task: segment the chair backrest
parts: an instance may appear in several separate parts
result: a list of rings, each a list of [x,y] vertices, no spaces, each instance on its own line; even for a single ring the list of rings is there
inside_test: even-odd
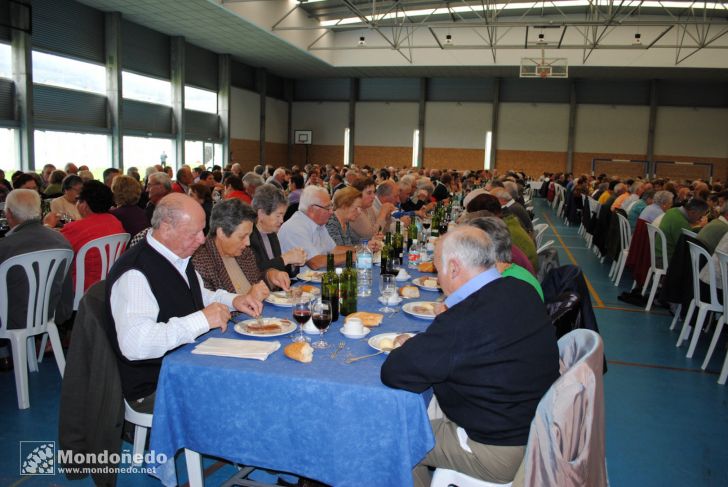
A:
[[[693,298],[697,302],[709,304],[715,304],[719,303],[717,295],[717,291],[715,269],[713,260],[709,252],[698,244],[688,240],[687,242],[689,249],[691,261],[693,288]],[[708,273],[709,297],[710,301],[707,302],[702,300],[700,290],[700,281],[701,260],[706,259],[707,273]]]
[[[598,205],[599,207],[598,201],[594,198],[590,196],[588,197],[589,207],[591,212],[594,217],[598,212]]]
[[[721,281],[722,285],[723,297],[724,317],[728,318],[728,254],[718,250],[717,249],[715,254],[718,258],[719,265],[721,273]]]
[[[114,262],[118,259],[125,248],[130,236],[127,232],[126,233],[114,234],[89,241],[80,248],[76,256],[76,262],[75,266],[76,274],[76,284],[74,294],[74,302],[73,309],[77,310],[80,301],[84,293],[85,283],[85,262],[87,253],[92,249],[97,249],[100,254],[101,262],[101,280],[104,280]]]
[[[62,283],[73,259],[73,251],[69,249],[52,249],[32,252],[18,255],[10,258],[0,264],[0,332],[4,332],[7,328],[9,321],[9,310],[10,304],[7,279],[10,268],[19,267],[25,271],[28,285],[28,302],[26,322],[28,329],[32,329],[45,327],[48,321],[52,317],[54,310],[49,309],[53,285],[57,282]],[[61,278],[57,279],[57,272],[61,272]]]
[[[663,231],[658,227],[651,223],[646,223],[648,234],[650,250],[651,267],[654,269],[666,270],[668,266],[666,242],[666,238]],[[656,262],[656,237],[659,236],[661,248],[661,261],[657,267]]]
[[[530,430],[525,459],[525,486],[557,485],[566,487],[586,485],[600,487],[607,485],[604,432],[603,361],[603,343],[597,332],[585,329],[575,329],[558,340],[561,376],[549,389],[539,403]]]
[[[539,246],[545,232],[548,228],[548,224],[544,223],[540,223],[533,226],[533,229],[535,236],[536,245]]]
[[[623,215],[618,212],[616,214],[619,220],[620,232],[620,238],[621,250],[625,251],[629,249],[632,236],[631,232],[631,228],[628,219]]]
[[[697,238],[697,233],[694,232],[690,230],[682,228],[681,231],[682,235],[693,238]]]

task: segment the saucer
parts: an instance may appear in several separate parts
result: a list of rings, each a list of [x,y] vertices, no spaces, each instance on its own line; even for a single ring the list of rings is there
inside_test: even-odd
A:
[[[400,282],[404,282],[410,279],[412,276],[407,273],[406,273],[404,277],[399,277],[399,275],[398,274],[395,278],[396,281]]]
[[[339,330],[341,334],[342,334],[348,338],[353,339],[358,339],[366,337],[371,331],[369,327],[364,327],[364,330],[362,334],[359,334],[355,335],[347,333],[344,331],[344,327],[342,326]]]

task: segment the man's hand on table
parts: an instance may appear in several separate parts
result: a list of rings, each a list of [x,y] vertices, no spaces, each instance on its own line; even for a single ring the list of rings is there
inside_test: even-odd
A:
[[[262,302],[257,300],[249,294],[245,295],[238,295],[233,301],[233,306],[236,310],[244,313],[250,316],[255,317],[259,316],[262,311],[263,307]]]
[[[209,329],[220,328],[224,334],[227,328],[227,324],[231,317],[228,307],[220,303],[212,303],[202,310],[202,311],[209,325]]]

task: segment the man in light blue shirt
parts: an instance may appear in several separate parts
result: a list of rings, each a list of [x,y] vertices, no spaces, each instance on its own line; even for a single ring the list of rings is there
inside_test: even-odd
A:
[[[337,246],[327,231],[325,225],[333,212],[333,206],[328,192],[322,187],[311,185],[305,188],[301,195],[298,210],[292,217],[281,226],[278,235],[282,253],[301,246],[305,251],[308,259],[306,265],[312,269],[319,269],[326,266],[326,254],[334,253],[336,264],[343,264],[345,260],[345,252],[354,248],[345,246]]]

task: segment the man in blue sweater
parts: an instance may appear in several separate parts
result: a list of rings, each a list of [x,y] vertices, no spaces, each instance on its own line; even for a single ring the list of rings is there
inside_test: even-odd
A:
[[[555,332],[544,305],[533,287],[512,277],[501,277],[495,267],[495,247],[489,236],[479,228],[462,226],[448,233],[437,242],[434,259],[440,283],[447,297],[444,308],[426,331],[411,338],[398,337],[395,343],[403,345],[392,351],[382,367],[381,380],[388,386],[420,393],[431,387],[445,418],[431,420],[436,445],[413,471],[415,487],[430,485],[429,467],[445,467],[491,482],[504,483],[512,481],[523,459],[531,421],[542,396],[559,376],[559,358]]]

